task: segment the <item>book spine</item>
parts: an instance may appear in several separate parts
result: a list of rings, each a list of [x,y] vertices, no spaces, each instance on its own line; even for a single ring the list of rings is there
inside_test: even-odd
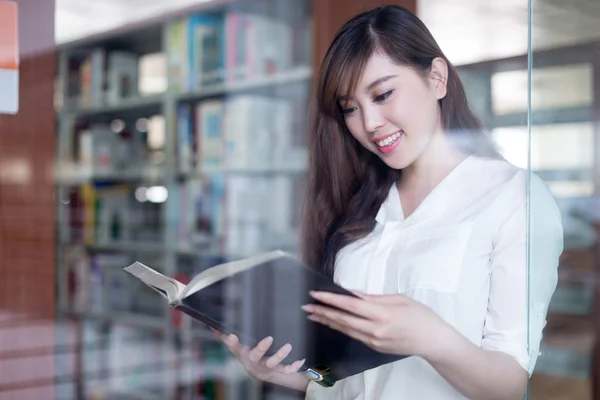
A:
[[[185,302],[181,302],[173,305],[177,310],[179,310],[193,318],[226,335],[230,334],[234,334],[236,333],[231,331],[220,323],[214,320],[199,312],[195,309],[185,304]]]

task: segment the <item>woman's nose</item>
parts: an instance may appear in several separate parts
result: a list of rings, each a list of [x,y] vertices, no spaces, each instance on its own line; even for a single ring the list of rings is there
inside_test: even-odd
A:
[[[368,108],[363,114],[363,119],[364,129],[368,132],[376,132],[379,128],[383,126],[383,119],[380,112],[377,110],[372,108]]]

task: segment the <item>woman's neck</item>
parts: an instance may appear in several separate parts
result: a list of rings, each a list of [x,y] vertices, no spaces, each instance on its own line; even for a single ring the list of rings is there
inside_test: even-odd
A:
[[[450,143],[446,135],[440,132],[435,134],[431,139],[427,146],[417,160],[407,167],[402,170],[402,176],[400,182],[398,182],[398,189],[404,191],[430,191],[436,186],[458,165],[468,156]]]

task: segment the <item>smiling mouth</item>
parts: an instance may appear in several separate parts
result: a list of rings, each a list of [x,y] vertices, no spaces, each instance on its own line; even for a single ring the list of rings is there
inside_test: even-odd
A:
[[[401,130],[394,134],[389,136],[386,138],[375,142],[375,144],[379,147],[386,147],[390,146],[394,144],[400,139],[404,132]]]

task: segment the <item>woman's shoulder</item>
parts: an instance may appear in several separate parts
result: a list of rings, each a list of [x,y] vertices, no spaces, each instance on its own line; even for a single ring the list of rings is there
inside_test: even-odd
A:
[[[527,170],[514,164],[503,158],[491,158],[473,155],[474,163],[478,164],[478,172],[485,176],[486,179],[503,180],[512,179],[521,180],[525,183]]]
[[[474,156],[473,157],[478,165],[477,172],[481,181],[488,182],[489,187],[497,187],[501,186],[504,190],[508,190],[514,194],[520,194],[519,198],[523,199],[527,196],[528,191],[535,190],[536,192],[543,193],[548,196],[552,197],[547,184],[534,172],[522,167],[516,165],[505,159],[497,159]]]
[[[497,201],[509,209],[527,208],[527,202],[531,211],[530,217],[537,219],[542,218],[549,218],[560,222],[560,212],[555,198],[548,186],[536,173],[525,168],[516,165],[504,159],[495,159],[475,157],[476,161],[481,167],[477,169],[480,176],[478,182],[485,182],[488,191],[497,193]]]

